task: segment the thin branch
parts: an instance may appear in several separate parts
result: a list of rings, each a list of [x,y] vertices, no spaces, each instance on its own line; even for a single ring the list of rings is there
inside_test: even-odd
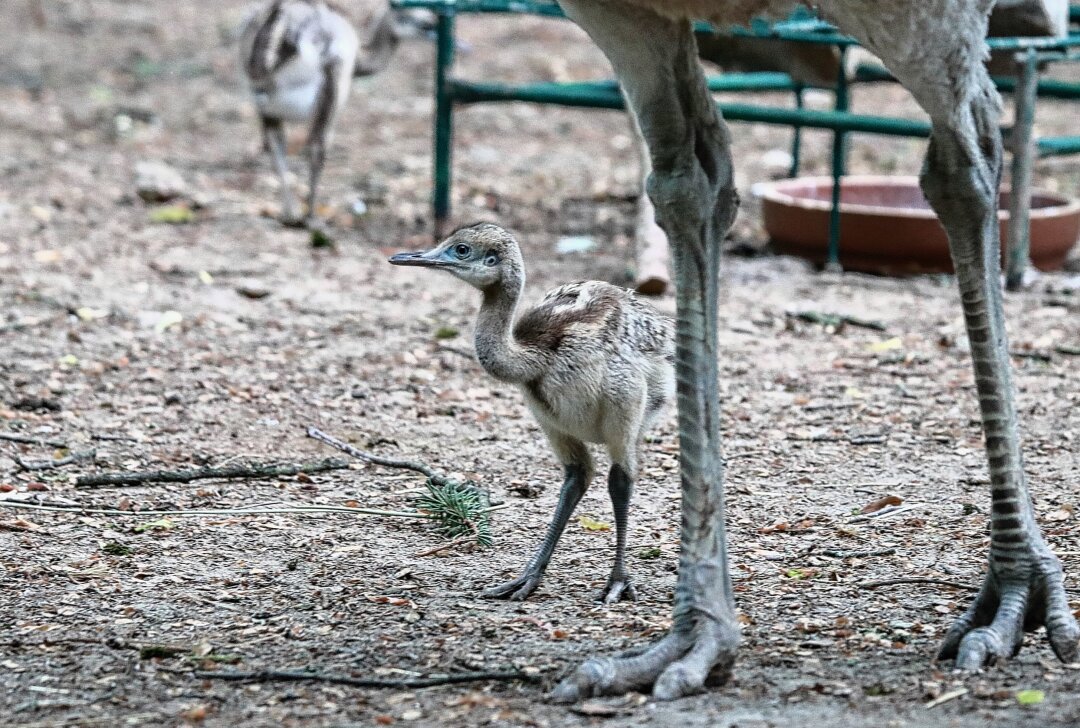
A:
[[[19,467],[25,471],[38,471],[54,469],[79,462],[89,460],[94,460],[96,456],[96,449],[74,452],[67,456],[62,458],[49,460],[25,460],[18,456],[14,456],[14,460]]]
[[[435,481],[446,480],[443,476],[422,462],[388,458],[376,455],[362,450],[329,435],[314,427],[308,427],[307,436],[320,441],[365,462],[388,467],[406,469],[418,472]]]
[[[786,312],[786,316],[810,323],[833,327],[839,330],[846,324],[857,327],[880,331],[886,331],[885,325],[879,321],[869,320],[843,314],[834,314],[822,313],[810,310],[797,312]]]
[[[472,532],[466,535],[427,550],[413,554],[414,558],[426,557],[454,547],[468,543],[477,543],[479,536],[479,531],[475,523],[469,521],[468,526]]]
[[[886,556],[893,555],[897,552],[895,548],[884,548],[875,550],[853,551],[825,550],[814,552],[817,555],[833,558],[847,559],[848,558],[864,558],[878,556]]]
[[[79,477],[74,485],[78,488],[87,488],[143,485],[149,483],[185,483],[201,479],[265,478],[291,475],[315,473],[349,468],[349,464],[346,460],[334,458],[310,463],[275,465],[238,465],[216,468],[203,468],[175,471],[154,471],[99,474]]]
[[[879,521],[893,517],[925,506],[927,504],[921,503],[904,503],[900,505],[887,506],[871,513],[857,515],[847,520],[848,523],[857,523],[867,521]]]
[[[80,506],[67,506],[45,505],[16,501],[0,500],[0,510],[5,508],[86,514],[139,517],[148,516],[218,516],[267,515],[309,513],[345,513],[393,517],[429,519],[431,515],[417,511],[396,511],[338,506],[296,506],[272,508],[200,509],[176,510],[152,510],[130,511],[107,508],[96,508]]]
[[[971,585],[943,579],[924,577],[905,577],[875,581],[860,582],[856,585],[862,589],[873,589],[878,587],[909,584],[926,584],[939,585],[967,591],[978,591],[980,587]]]
[[[807,436],[790,435],[785,438],[789,441],[800,442],[847,442],[853,445],[862,445],[881,444],[886,442],[888,438],[888,433],[872,433],[874,434],[852,435],[836,435],[822,434]]]
[[[461,683],[494,680],[534,682],[540,680],[539,676],[518,671],[498,672],[475,672],[435,675],[424,677],[396,679],[353,678],[349,676],[301,671],[283,670],[261,670],[252,672],[216,671],[196,671],[192,673],[197,678],[247,682],[296,681],[311,681],[370,688],[421,688]]]
[[[96,508],[77,505],[70,506],[52,505],[0,499],[0,511],[4,508],[85,514],[138,517],[143,516],[227,516],[323,513],[341,513],[406,518],[431,519],[431,514],[418,511],[394,511],[343,506],[328,506],[300,505],[269,508],[262,507],[254,508],[165,510],[149,510],[131,511],[108,508]],[[504,503],[484,509],[480,512],[487,513],[511,507],[509,503]]]
[[[470,543],[476,543],[476,536],[471,534],[442,544],[427,550],[413,554],[414,559],[433,555],[458,546]]]
[[[57,448],[66,448],[67,444],[62,441],[38,438],[11,432],[0,432],[0,440],[26,444],[52,447]]]

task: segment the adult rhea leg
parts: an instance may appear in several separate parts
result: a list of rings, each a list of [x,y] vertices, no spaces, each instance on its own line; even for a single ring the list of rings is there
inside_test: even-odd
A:
[[[672,631],[652,648],[631,657],[590,659],[556,688],[553,698],[568,702],[591,695],[619,693],[652,685],[658,699],[671,699],[701,689],[711,672],[726,673],[732,664],[739,639],[727,559],[723,511],[723,464],[719,449],[717,333],[718,272],[721,239],[733,220],[737,202],[733,187],[728,135],[705,84],[689,22],[670,21],[649,11],[624,4],[563,0],[564,10],[588,32],[612,62],[649,146],[653,170],[647,187],[660,224],[668,236],[673,254],[677,304],[676,366],[682,495],[681,553]]]
[[[565,477],[556,510],[540,547],[530,560],[520,576],[485,591],[484,596],[490,598],[500,598],[518,601],[526,599],[538,585],[569,519],[588,487],[593,473],[593,465],[586,446],[581,441],[554,433],[549,432],[547,436],[565,468]]]
[[[1053,648],[1061,659],[1072,662],[1077,656],[1078,628],[1067,603],[1061,565],[1046,543],[1036,523],[1025,478],[1004,321],[1000,277],[1000,248],[996,207],[1001,161],[1001,144],[997,124],[997,97],[987,79],[956,124],[935,123],[922,178],[923,190],[948,231],[969,338],[985,438],[991,482],[991,539],[988,574],[972,607],[951,627],[940,652],[943,658],[955,657],[958,668],[975,671],[985,664],[1013,656],[1020,649],[1024,629],[1045,626]]]
[[[839,23],[877,53],[931,115],[933,131],[921,179],[924,192],[948,232],[969,339],[989,463],[991,486],[991,538],[988,574],[971,608],[950,628],[940,652],[942,658],[955,657],[957,667],[970,671],[1015,654],[1021,646],[1023,631],[1045,626],[1053,649],[1062,660],[1075,661],[1080,630],[1068,607],[1062,569],[1036,524],[1024,474],[1000,286],[1000,250],[996,212],[1002,153],[998,126],[999,100],[981,60],[989,1],[933,0],[915,16],[875,29],[861,0],[847,10],[849,23]],[[898,6],[884,3],[893,13]],[[916,43],[920,53],[910,53]]]

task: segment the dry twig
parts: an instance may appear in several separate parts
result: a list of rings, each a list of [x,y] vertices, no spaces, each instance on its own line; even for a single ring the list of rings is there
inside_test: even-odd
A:
[[[268,478],[272,477],[323,472],[349,468],[349,461],[334,458],[310,463],[276,465],[272,464],[238,465],[216,468],[203,468],[175,471],[155,471],[99,474],[79,477],[75,484],[77,488],[136,486],[151,483],[184,483],[202,479]]]
[[[262,670],[253,672],[196,671],[192,674],[197,678],[247,682],[294,681],[312,681],[370,688],[421,688],[460,683],[495,680],[502,681],[517,681],[534,682],[540,680],[539,676],[518,671],[496,672],[474,672],[434,675],[423,677],[395,679],[356,678],[350,676],[302,671],[282,670]]]
[[[62,458],[47,460],[25,460],[18,456],[14,456],[14,460],[18,466],[25,471],[39,471],[59,468],[68,465],[87,460],[93,460],[96,455],[96,450],[90,448],[90,450],[74,452]]]
[[[857,586],[863,589],[871,589],[886,586],[909,584],[926,584],[939,585],[969,591],[978,591],[979,587],[972,585],[957,582],[943,579],[924,577],[904,577],[875,581],[859,582]]]
[[[446,478],[423,463],[415,461],[387,458],[362,450],[329,435],[314,427],[308,427],[307,432],[308,436],[323,442],[362,461],[387,467],[406,469],[418,472],[435,481],[442,481]]]
[[[859,551],[825,550],[814,552],[817,555],[833,558],[847,559],[848,558],[864,558],[878,556],[885,556],[894,555],[896,552],[895,548],[886,548],[882,549]]]
[[[44,446],[58,448],[64,448],[68,445],[62,441],[39,438],[12,432],[0,432],[0,440],[3,440],[17,443]]]
[[[5,508],[57,512],[69,512],[87,515],[134,516],[231,516],[321,513],[342,513],[407,518],[430,519],[432,515],[419,511],[395,511],[343,506],[333,506],[297,505],[277,507],[258,507],[223,509],[149,510],[131,511],[112,508],[97,508],[78,505],[50,505],[20,501],[0,499],[0,510]],[[488,513],[510,507],[509,502],[483,509],[483,512]]]

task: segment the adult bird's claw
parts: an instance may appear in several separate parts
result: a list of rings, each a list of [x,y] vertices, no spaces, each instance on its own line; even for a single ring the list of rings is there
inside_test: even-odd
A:
[[[540,582],[542,574],[537,572],[526,571],[521,576],[493,587],[483,592],[484,598],[499,599],[507,599],[511,601],[523,601],[531,595]]]

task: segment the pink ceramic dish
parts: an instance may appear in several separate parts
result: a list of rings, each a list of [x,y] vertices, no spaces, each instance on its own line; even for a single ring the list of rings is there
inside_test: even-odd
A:
[[[953,272],[944,230],[922,194],[916,177],[866,176],[847,176],[841,181],[841,225],[840,258],[844,269],[892,275],[935,272]],[[754,185],[752,194],[761,199],[764,225],[777,252],[803,257],[819,263],[826,262],[832,183],[831,177],[808,177]],[[1080,201],[1055,193],[1037,190],[1032,193],[1031,218],[1031,259],[1035,267],[1047,271],[1060,269],[1080,233]],[[1009,192],[1003,191],[1000,198],[999,220],[1002,238],[1006,236]]]

